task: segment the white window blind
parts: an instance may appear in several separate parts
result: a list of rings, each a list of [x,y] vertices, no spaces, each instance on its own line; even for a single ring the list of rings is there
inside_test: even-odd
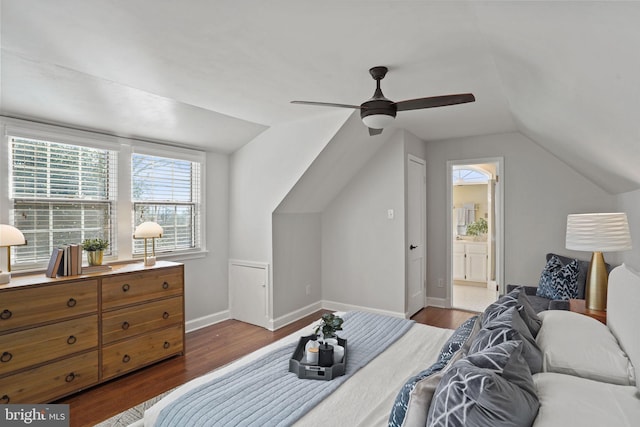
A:
[[[87,238],[102,238],[114,243],[115,206],[117,182],[117,153],[109,150],[33,139],[10,136],[10,183],[9,194],[13,204],[11,215],[13,224],[22,231],[28,242],[27,246],[15,246],[14,266],[27,268],[48,261],[53,248],[65,244],[80,243]],[[107,253],[115,249],[112,244]]]
[[[131,160],[132,169],[131,178],[132,186],[131,190],[133,206],[134,226],[145,221],[155,221],[163,227],[163,237],[156,240],[156,252],[170,252],[174,251],[200,249],[201,185],[201,163],[177,158],[162,157],[138,153],[133,153]],[[134,239],[133,246],[133,254],[142,254],[144,250],[143,241]]]

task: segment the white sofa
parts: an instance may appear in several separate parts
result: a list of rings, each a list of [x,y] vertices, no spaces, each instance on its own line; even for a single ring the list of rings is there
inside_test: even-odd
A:
[[[584,315],[566,311],[548,311],[540,313],[542,326],[536,338],[543,355],[543,371],[533,376],[540,405],[534,426],[640,426],[640,382],[635,371],[640,372],[640,287],[640,275],[623,264],[612,271],[609,276],[607,325]]]

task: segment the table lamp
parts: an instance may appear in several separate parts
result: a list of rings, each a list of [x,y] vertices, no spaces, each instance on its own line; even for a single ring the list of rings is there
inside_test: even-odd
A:
[[[23,245],[27,243],[22,232],[13,226],[4,224],[0,224],[0,247],[7,247],[7,272],[0,271],[0,284],[6,284],[10,282],[11,274],[10,275],[11,267],[11,258],[10,260],[11,252],[10,247],[16,245]]]
[[[566,248],[572,250],[591,251],[592,255],[586,282],[585,294],[586,298],[586,308],[594,310],[606,310],[608,276],[602,252],[608,252],[630,250],[632,246],[626,213],[589,213],[587,214],[571,214],[567,217],[566,240]]]
[[[143,222],[135,228],[134,235],[133,234],[134,239],[144,239],[144,266],[152,266],[156,264],[155,247],[155,238],[159,238],[162,237],[163,229],[160,225],[154,222]],[[147,243],[148,239],[152,239],[152,255],[148,257],[148,248]]]

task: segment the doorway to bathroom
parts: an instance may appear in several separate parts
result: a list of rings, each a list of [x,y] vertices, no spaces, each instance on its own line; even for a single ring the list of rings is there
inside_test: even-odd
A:
[[[448,197],[449,203],[448,228],[450,232],[448,261],[449,269],[449,299],[453,308],[475,311],[481,311],[496,299],[501,290],[502,278],[503,205],[502,200],[502,158],[491,158],[448,162]]]

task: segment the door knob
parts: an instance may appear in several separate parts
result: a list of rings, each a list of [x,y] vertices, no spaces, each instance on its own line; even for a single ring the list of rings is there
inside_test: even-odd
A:
[[[412,250],[417,248],[417,246],[415,245],[410,245],[409,249]]]

